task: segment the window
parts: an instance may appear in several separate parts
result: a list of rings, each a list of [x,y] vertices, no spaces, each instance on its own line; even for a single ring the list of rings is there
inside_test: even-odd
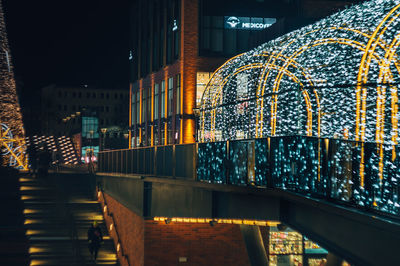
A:
[[[136,107],[135,109],[136,103],[136,94],[134,93],[132,93],[131,110],[131,116],[132,122],[131,120],[132,125],[135,125],[137,123],[136,120],[136,116],[134,115],[136,111]]]
[[[87,92],[86,97],[89,98],[91,97],[89,96],[91,96],[89,92]]]
[[[58,91],[58,97],[62,98],[60,97],[62,97],[62,92],[60,91]]]
[[[67,111],[67,105],[64,105],[64,111]]]
[[[167,105],[168,109],[168,116],[170,116],[172,115],[173,107],[173,79],[172,77],[168,79],[168,101]]]
[[[137,91],[136,96],[136,120],[137,124],[140,124],[141,120],[140,122],[140,93],[141,92]]]
[[[81,98],[82,97],[82,93],[80,91],[78,94],[78,98]]]
[[[181,94],[180,79],[180,75],[179,73],[176,77],[176,114],[180,114],[181,112]]]
[[[94,117],[82,117],[82,137],[91,139],[100,137],[99,136],[98,131],[98,118]]]
[[[60,105],[58,105],[58,110],[61,111],[62,110],[62,106]]]
[[[202,96],[205,90],[206,86],[210,79],[212,75],[212,73],[210,72],[197,72],[196,91],[196,104],[197,108],[199,108],[201,103]]]
[[[104,93],[101,93],[100,96],[101,99],[104,99]]]
[[[159,117],[159,84],[155,84],[154,89],[154,120],[157,120]]]
[[[171,63],[179,57],[179,47],[180,41],[179,43],[180,22],[179,17],[180,19],[180,1],[176,0],[177,1],[171,1],[167,2],[167,55],[167,64]]]
[[[202,18],[201,29],[202,27],[201,34],[201,49],[210,51],[211,52],[222,52],[223,46],[223,16],[204,16]]]
[[[109,106],[106,106],[105,108],[106,112],[109,112]]]
[[[106,99],[109,99],[109,93],[106,93]]]
[[[117,99],[118,99],[118,95],[119,94],[115,93],[114,98]]]
[[[161,83],[161,118],[164,118],[165,116],[165,95],[166,97],[165,92],[166,94],[165,86],[165,82],[164,79]]]
[[[147,106],[146,111],[147,121],[151,121],[152,120],[151,113],[152,110],[150,109],[152,108],[151,103],[151,99],[152,95],[151,92],[151,88],[149,88],[145,91],[147,91]],[[121,108],[121,113],[122,111],[122,105],[120,106]],[[147,135],[150,137],[150,134]],[[150,130],[149,131],[150,133]]]
[[[142,92],[142,123],[145,123],[146,121],[146,115],[147,111],[146,113],[147,107],[147,89],[143,89]]]
[[[73,92],[72,95],[73,98],[76,98],[76,92]]]
[[[121,92],[120,97],[121,101],[123,98],[123,94]]]
[[[68,95],[69,94],[65,91],[64,93],[64,97],[67,97]]]
[[[95,100],[96,96],[96,93],[93,92],[92,96]]]

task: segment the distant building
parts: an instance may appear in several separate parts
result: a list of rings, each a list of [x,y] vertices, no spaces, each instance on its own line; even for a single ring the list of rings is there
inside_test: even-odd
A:
[[[202,93],[213,72],[230,57],[249,50],[260,44],[336,11],[358,1],[312,0],[245,0],[138,0],[132,1],[131,14],[131,39],[129,59],[131,63],[130,78],[131,89],[130,112],[130,143],[132,147],[162,145],[194,142],[196,135],[196,110],[200,105]]]
[[[70,136],[83,133],[84,137],[88,134],[92,134],[97,139],[104,137],[113,140],[105,141],[102,148],[121,148],[121,142],[128,143],[127,140],[123,141],[124,137],[124,132],[127,132],[128,113],[129,93],[127,90],[117,90],[92,88],[87,86],[65,87],[53,85],[42,88],[41,93],[41,133],[44,135],[65,136]],[[94,130],[87,130],[86,125],[90,118],[96,118],[96,132],[90,132]],[[121,141],[117,141],[113,139],[121,139]],[[102,128],[104,132],[100,132]]]

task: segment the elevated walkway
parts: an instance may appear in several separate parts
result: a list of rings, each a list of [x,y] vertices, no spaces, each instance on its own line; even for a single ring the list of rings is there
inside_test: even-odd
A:
[[[356,265],[384,265],[396,265],[399,257],[396,251],[400,237],[400,223],[395,219],[373,215],[355,208],[341,206],[329,201],[307,197],[295,193],[277,189],[237,186],[225,184],[213,184],[191,180],[167,178],[160,178],[153,176],[108,174],[99,172],[97,176],[98,181],[105,192],[136,213],[148,219],[156,217],[185,217],[221,219],[233,219],[264,220],[280,221],[297,230],[335,254]]]

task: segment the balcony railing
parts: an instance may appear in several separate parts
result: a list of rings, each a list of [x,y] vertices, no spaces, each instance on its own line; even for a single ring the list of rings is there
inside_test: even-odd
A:
[[[214,183],[275,188],[290,191],[308,196],[322,198],[341,204],[354,206],[364,210],[399,216],[400,212],[400,164],[400,147],[391,145],[371,143],[364,143],[339,139],[329,139],[300,136],[284,136],[245,140],[149,147],[102,152],[99,157],[99,171],[109,173],[149,175],[190,179]]]

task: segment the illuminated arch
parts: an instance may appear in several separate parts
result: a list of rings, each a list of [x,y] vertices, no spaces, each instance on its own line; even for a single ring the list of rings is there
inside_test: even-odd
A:
[[[225,105],[233,104],[238,84],[238,74],[244,72],[253,79],[249,82],[249,102],[254,101],[254,110],[249,110],[249,123],[255,123],[247,129],[255,131],[254,137],[264,137],[268,135],[281,135],[288,131],[281,128],[286,122],[279,115],[283,108],[294,107],[294,94],[285,93],[281,95],[282,89],[292,91],[300,87],[304,94],[304,109],[307,109],[306,130],[299,128],[288,134],[297,134],[303,132],[308,136],[335,137],[346,130],[346,136],[338,136],[363,141],[388,142],[394,145],[398,144],[398,86],[400,79],[398,73],[400,69],[397,59],[397,49],[400,44],[399,1],[371,1],[358,6],[354,6],[308,27],[303,28],[265,44],[253,50],[230,59],[214,73],[203,94],[200,121],[200,141],[211,141],[233,139],[236,135],[222,132],[219,138],[215,137],[217,130],[224,130],[228,116],[236,116],[235,112],[226,113]],[[340,102],[334,94],[327,91],[336,89],[346,103]],[[278,108],[278,98],[286,100],[285,104]],[[332,123],[334,118],[341,121],[340,126]],[[266,124],[270,124],[270,131],[264,130]],[[269,104],[270,116],[265,115]],[[386,93],[387,87],[390,88],[390,95]],[[380,21],[377,27],[374,21]],[[285,99],[288,95],[291,99]],[[279,127],[276,121],[280,121]],[[300,123],[301,128],[305,125]]]

